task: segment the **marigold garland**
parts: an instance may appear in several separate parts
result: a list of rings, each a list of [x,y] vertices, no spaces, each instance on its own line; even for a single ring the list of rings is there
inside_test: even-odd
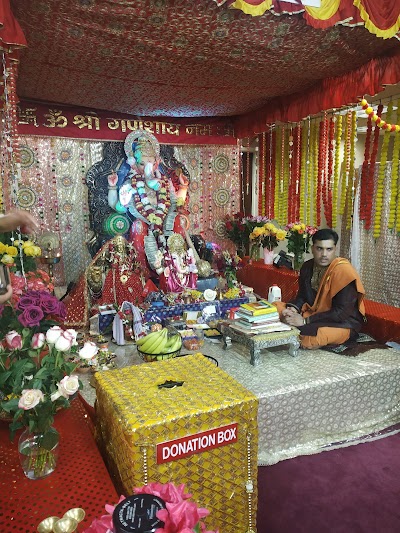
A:
[[[381,233],[381,224],[383,199],[386,171],[387,159],[390,136],[390,132],[387,128],[385,131],[381,149],[379,170],[378,175],[377,188],[375,202],[375,213],[373,234],[374,238],[378,238]],[[393,104],[390,100],[387,111],[387,118],[390,119],[393,109]]]
[[[368,185],[369,175],[370,153],[371,148],[372,128],[372,116],[368,114],[367,127],[366,139],[365,141],[364,158],[362,166],[361,179],[360,206],[360,220],[367,220],[367,209]]]
[[[333,172],[334,155],[335,135],[335,122],[332,118],[329,122],[329,136],[328,155],[327,174],[324,183],[325,189],[325,193],[323,193],[325,218],[328,226],[332,228],[332,186],[334,181]]]
[[[278,148],[278,142],[280,145],[281,135],[281,127],[277,127],[275,135],[275,169],[274,192],[274,208],[275,218],[280,221],[280,186],[281,156],[281,152]]]
[[[315,224],[317,217],[317,203],[318,177],[318,159],[319,137],[319,124],[314,121],[312,135],[311,152],[311,156],[310,158],[312,167],[312,193],[310,189],[309,199],[309,222]],[[310,184],[310,188],[311,190],[311,182]]]
[[[299,218],[300,204],[300,184],[301,162],[301,146],[302,148],[301,139],[302,129],[300,124],[298,124],[296,130],[297,128],[296,137],[296,162],[295,181],[295,185],[296,201],[294,205],[295,209],[293,219],[295,220]]]
[[[398,205],[400,200],[399,195],[399,167],[400,145],[400,137],[399,135],[395,137],[392,156],[391,181],[391,186],[390,207],[388,223],[388,228],[392,229],[396,226],[397,232],[400,232],[400,211]],[[397,112],[396,121],[400,123],[400,98],[397,102]],[[397,225],[396,222],[396,213],[397,215]]]
[[[382,129],[391,132],[395,132],[400,133],[400,125],[396,124],[392,124],[381,119],[380,113],[375,113],[373,108],[370,106],[364,97],[361,101],[361,106],[365,111],[367,115],[371,115],[373,121],[375,121],[377,126]]]
[[[379,137],[379,133],[380,131],[378,125],[375,126],[372,151],[369,165],[368,190],[368,195],[366,199],[366,204],[367,216],[365,225],[365,229],[368,230],[370,229],[372,220],[372,211],[373,203],[374,183],[375,165],[378,151]],[[377,112],[379,118],[382,113],[383,109],[383,105],[379,104]]]
[[[301,151],[301,170],[300,174],[299,207],[300,219],[305,221],[305,198],[307,193],[306,190],[306,177],[307,171],[308,145],[309,123],[305,123],[302,128]]]
[[[334,164],[333,181],[332,216],[332,228],[336,227],[337,223],[338,202],[339,180],[340,158],[340,146],[342,135],[342,115],[338,115],[336,118],[336,124],[335,148]]]
[[[347,221],[346,228],[349,229],[351,228],[351,224],[353,212],[355,192],[355,147],[357,139],[357,115],[355,110],[351,114],[351,126],[352,130],[351,132],[350,155],[350,168],[348,188],[348,200]]]
[[[275,195],[275,178],[274,180],[276,166],[275,163],[275,159],[276,131],[271,127],[270,133],[269,144],[269,165],[268,178],[267,197],[268,205],[267,216],[271,219],[275,218],[275,211],[274,207]]]

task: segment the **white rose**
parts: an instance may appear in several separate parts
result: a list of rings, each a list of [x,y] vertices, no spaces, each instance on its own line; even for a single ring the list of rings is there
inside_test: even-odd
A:
[[[73,341],[72,344],[73,346],[77,345],[77,340],[76,342],[77,335],[77,331],[76,331],[73,329],[68,329],[63,333],[65,334],[69,334],[71,337]]]
[[[84,347],[79,350],[79,355],[82,359],[89,360],[93,358],[98,352],[98,348],[96,344],[94,342],[88,341],[84,343]]]
[[[38,405],[40,401],[44,401],[44,396],[42,391],[37,389],[26,389],[28,390],[23,390],[21,396],[19,400],[18,407],[21,409],[28,410],[32,409]]]
[[[55,343],[62,333],[63,331],[61,327],[57,326],[53,326],[47,331],[46,335],[46,339],[49,344],[55,344]]]
[[[71,348],[73,341],[73,339],[70,334],[65,334],[65,332],[63,332],[58,338],[55,343],[55,349],[62,352],[67,352]]]
[[[72,395],[76,393],[79,389],[79,381],[77,376],[65,376],[58,384],[58,389],[61,394],[67,398],[67,397]]]

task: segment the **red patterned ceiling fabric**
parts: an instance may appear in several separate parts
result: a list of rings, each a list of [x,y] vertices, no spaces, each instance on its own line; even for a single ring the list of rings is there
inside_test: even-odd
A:
[[[373,58],[388,54],[399,42],[395,39],[378,39],[363,27],[350,28],[335,26],[322,31],[309,26],[301,14],[276,16],[268,11],[261,17],[251,17],[237,10],[205,0],[143,0],[135,2],[100,0],[39,0],[11,0],[12,9],[26,36],[29,47],[22,52],[17,89],[20,98],[50,103],[57,103],[148,117],[152,116],[179,117],[236,116],[263,108],[275,97],[285,98],[294,93],[309,91],[323,79],[338,77],[360,67]]]
[[[400,48],[381,58],[374,59],[356,70],[335,79],[325,79],[310,90],[292,95],[288,98],[278,98],[273,100],[264,108],[237,118],[234,122],[235,133],[240,139],[268,130],[267,125],[278,121],[285,122],[296,122],[321,111],[357,103],[364,93],[373,95],[383,90],[385,85],[392,85],[400,82]]]

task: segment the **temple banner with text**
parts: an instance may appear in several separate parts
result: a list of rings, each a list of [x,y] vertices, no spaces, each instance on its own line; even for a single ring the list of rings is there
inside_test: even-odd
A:
[[[27,135],[52,136],[84,139],[117,141],[124,140],[129,132],[139,129],[143,129],[156,136],[160,143],[177,145],[182,144],[203,145],[208,144],[233,145],[237,143],[232,124],[229,119],[216,117],[198,118],[168,118],[156,117],[144,118],[104,111],[71,108],[54,104],[45,105],[21,100],[18,107],[18,130],[20,134]]]

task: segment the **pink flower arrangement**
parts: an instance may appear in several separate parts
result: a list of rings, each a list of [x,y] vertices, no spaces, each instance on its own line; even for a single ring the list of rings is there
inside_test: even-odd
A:
[[[40,269],[36,269],[38,270],[26,272],[25,277],[19,276],[12,272],[10,272],[10,276],[11,284],[13,288],[13,303],[17,302],[20,296],[25,293],[26,289],[30,290],[39,291],[45,291],[52,292],[54,288],[49,276],[46,272]]]
[[[194,502],[188,501],[193,495],[184,492],[184,484],[176,486],[172,483],[160,484],[162,483],[151,483],[140,488],[134,488],[135,494],[148,494],[159,497],[165,502],[166,508],[158,511],[155,516],[164,523],[164,527],[156,529],[156,533],[191,533],[195,532],[204,533],[218,533],[218,531],[208,531],[202,519],[209,515],[208,509],[198,507]],[[103,516],[99,519],[95,519],[89,527],[83,533],[114,533],[112,517],[115,507],[106,504],[105,508],[108,514]],[[126,497],[121,496],[118,503],[122,502]]]

